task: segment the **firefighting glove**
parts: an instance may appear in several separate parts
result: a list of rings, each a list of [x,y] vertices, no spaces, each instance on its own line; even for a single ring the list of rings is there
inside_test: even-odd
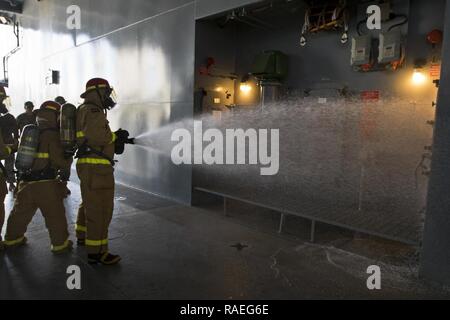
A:
[[[129,138],[130,135],[128,131],[121,129],[115,132],[115,134],[117,139],[115,140],[118,141],[123,144],[125,144]]]
[[[115,141],[115,146],[114,153],[118,155],[122,155],[124,153],[125,149],[125,143],[122,142],[118,140]]]
[[[133,138],[129,138],[129,132],[125,130],[121,129],[119,129],[119,130],[115,132],[116,137],[115,146],[115,154],[116,154],[120,155],[124,153],[125,145],[128,144],[135,144],[135,139]]]

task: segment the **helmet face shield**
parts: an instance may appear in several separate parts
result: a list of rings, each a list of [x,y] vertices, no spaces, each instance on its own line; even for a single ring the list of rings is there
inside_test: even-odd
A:
[[[110,96],[111,100],[115,103],[113,104],[117,104],[117,94],[114,88],[111,88],[110,90],[111,92],[110,91]]]
[[[106,92],[106,96],[105,99],[103,103],[105,108],[109,110],[113,108],[117,105],[117,95],[114,89],[114,88],[110,87]]]
[[[9,96],[7,96],[2,100],[1,105],[3,107],[8,111],[11,109],[11,100]]]
[[[12,105],[11,100],[12,99],[8,96],[3,102],[6,107],[8,110],[10,109]]]

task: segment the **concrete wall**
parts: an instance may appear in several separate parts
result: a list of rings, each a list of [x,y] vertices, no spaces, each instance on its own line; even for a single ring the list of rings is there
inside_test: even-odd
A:
[[[25,2],[24,13],[20,18],[23,32],[22,48],[10,61],[10,90],[16,114],[20,112],[24,101],[31,100],[38,104],[57,95],[63,95],[73,103],[78,103],[85,83],[90,77],[99,76],[108,78],[115,87],[119,96],[119,107],[110,113],[111,125],[114,129],[121,127],[127,128],[135,135],[193,115],[195,20],[240,6],[260,2],[253,0],[232,0],[228,1],[210,0],[130,0],[126,2],[115,0],[50,0],[38,2],[29,0]],[[117,167],[117,176],[120,181],[134,187],[175,199],[186,203],[190,201],[191,187],[191,169],[172,166],[168,158],[154,152],[131,147],[126,155],[122,156]],[[427,46],[422,38],[431,26],[440,26],[442,0],[432,2],[412,0],[412,9],[417,2],[417,10],[411,9],[421,23],[409,27],[415,32],[409,35],[409,44],[425,50]],[[301,53],[299,69],[307,80],[317,70],[308,63],[308,55],[315,55],[335,41],[335,37],[317,35],[317,39],[311,39],[311,45]],[[295,21],[295,25],[278,40],[265,42],[263,38],[251,37],[253,41],[246,48],[266,47],[270,42],[274,46],[292,46],[290,50],[301,50],[296,46],[300,19]],[[348,68],[348,49],[340,49],[338,53],[320,60],[322,65],[338,65],[338,69],[328,68],[320,69],[326,73],[330,70],[335,74],[350,78],[354,76],[349,70],[342,73],[340,68]],[[75,32],[66,29],[67,7],[72,4],[79,5],[82,11],[82,29]],[[61,85],[47,85],[46,78],[49,69],[61,70]],[[242,53],[242,61],[253,55],[250,50]],[[376,75],[369,75],[366,79],[374,78],[372,83],[381,83]],[[356,77],[355,83],[364,83]],[[237,67],[243,71],[245,66]]]
[[[414,65],[414,60],[431,57],[431,46],[425,41],[427,33],[434,29],[443,29],[443,12],[445,0],[439,0],[431,2],[422,0],[395,0],[392,7],[395,13],[408,15],[411,22],[402,27],[403,34],[407,35],[403,41],[406,48],[406,62],[403,68],[396,72],[382,72],[360,73],[353,71],[350,65],[350,55],[351,41],[344,45],[340,44],[340,34],[336,32],[330,32],[308,35],[308,43],[306,47],[299,47],[299,40],[304,14],[303,10],[276,16],[268,16],[264,20],[276,27],[268,30],[252,28],[245,24],[231,23],[223,29],[219,29],[213,20],[206,20],[197,24],[200,31],[197,35],[197,59],[204,59],[207,55],[214,56],[221,66],[229,66],[227,72],[236,72],[240,77],[250,71],[254,56],[264,50],[274,49],[283,51],[289,56],[290,72],[284,84],[293,91],[301,92],[314,86],[325,79],[341,86],[345,85],[355,92],[366,90],[379,90],[387,94],[401,95],[421,102],[436,98],[436,90],[430,80],[425,86],[413,87],[409,84]],[[356,36],[356,25],[359,20],[361,13],[355,19],[356,12],[353,8],[349,36]],[[256,99],[246,99],[237,91],[237,103],[245,105],[253,103]],[[440,55],[440,47],[436,51]]]
[[[103,77],[108,79],[115,88],[119,97],[119,106],[109,114],[112,129],[126,128],[134,136],[186,117],[192,117],[193,107],[194,21],[195,3],[187,0],[159,1],[134,0],[130,1],[58,1],[27,1],[21,19],[23,30],[23,49],[11,59],[10,72],[10,93],[15,104],[20,107],[25,99],[39,104],[60,94],[73,103],[81,102],[79,97],[87,80],[92,77]],[[155,152],[130,146],[125,155],[118,158],[120,162],[116,168],[116,175],[119,181],[128,185],[186,203],[190,203],[191,177],[190,168],[172,166],[170,159]],[[77,33],[66,29],[67,7],[73,4],[80,5],[82,28]],[[61,85],[47,85],[45,80],[48,69],[61,71]]]
[[[346,85],[357,92],[363,90],[379,90],[400,95],[406,95],[411,98],[423,100],[430,99],[430,94],[434,95],[433,85],[430,81],[427,86],[416,88],[412,91],[409,82],[411,76],[414,60],[418,58],[428,58],[430,54],[430,47],[425,40],[428,32],[436,28],[442,29],[444,1],[402,0],[394,0],[392,8],[398,14],[408,14],[410,23],[403,27],[403,34],[407,34],[406,43],[407,51],[406,60],[406,66],[397,72],[380,72],[362,73],[354,72],[350,66],[350,55],[351,41],[344,45],[340,44],[340,32],[324,32],[307,36],[308,44],[304,47],[299,46],[301,28],[304,12],[298,12],[285,15],[282,20],[267,19],[267,21],[276,26],[273,30],[264,31],[243,27],[238,32],[239,37],[237,54],[240,58],[236,67],[237,74],[243,74],[249,72],[249,68],[255,55],[264,50],[274,49],[283,51],[289,56],[290,72],[285,84],[295,90],[309,89],[325,78],[342,86]],[[352,12],[349,36],[356,36],[356,25],[358,21],[354,16],[357,12]]]
[[[60,94],[73,103],[80,103],[79,97],[87,80],[92,77],[106,77],[115,88],[119,97],[119,106],[109,114],[112,129],[124,128],[129,129],[132,135],[137,135],[160,127],[180,119],[193,117],[195,19],[197,15],[211,14],[248,1],[235,1],[224,6],[222,2],[183,0],[131,0],[127,1],[113,0],[48,0],[39,2],[27,0],[20,18],[22,29],[22,49],[10,59],[10,93],[14,105],[13,114],[21,113],[24,101],[33,100],[37,105]],[[152,151],[130,147],[125,155],[119,158],[116,174],[119,181],[128,185],[186,203],[191,203],[191,168],[173,166],[168,158]],[[71,5],[78,5],[81,9],[81,30],[71,31],[66,28],[67,8]],[[61,85],[48,85],[46,79],[49,69],[61,71]]]
[[[391,224],[408,224],[420,228],[428,179],[419,172],[416,179],[415,171],[424,151],[424,145],[431,145],[433,128],[425,122],[434,118],[434,110],[430,104],[436,97],[436,89],[430,80],[426,85],[417,87],[411,85],[414,59],[431,57],[431,47],[426,41],[426,34],[435,28],[442,29],[444,1],[437,2],[397,0],[394,4],[394,12],[408,14],[411,22],[403,28],[408,35],[406,41],[406,65],[396,72],[384,72],[360,73],[353,71],[350,65],[350,43],[343,46],[340,42],[340,34],[331,32],[310,35],[307,47],[299,47],[300,29],[304,14],[299,11],[278,17],[266,16],[266,21],[279,27],[269,30],[262,30],[238,24],[235,44],[228,27],[220,31],[209,21],[202,22],[202,28],[211,27],[205,39],[197,39],[197,58],[203,59],[208,54],[216,57],[221,66],[237,61],[227,72],[236,71],[239,77],[250,71],[254,56],[264,50],[281,50],[289,56],[290,72],[285,84],[291,93],[301,95],[303,90],[313,87],[324,79],[341,86],[345,85],[358,96],[361,90],[380,90],[384,103],[373,105],[341,101],[335,104],[320,105],[313,99],[307,102],[290,99],[266,110],[263,121],[239,114],[234,123],[235,127],[259,127],[280,128],[280,172],[277,177],[263,178],[249,168],[205,169],[195,171],[193,184],[278,207],[285,207],[290,201],[296,212],[314,211],[323,212],[327,204],[331,207],[358,208],[360,200],[364,211],[386,213],[398,221],[387,220],[376,228],[381,232]],[[238,105],[251,104],[252,100],[245,100],[236,87]],[[354,35],[357,19],[352,18],[350,36]],[[209,41],[211,33],[217,37],[213,41]],[[309,209],[307,204],[310,199],[314,199]],[[209,48],[202,42],[211,43]],[[229,47],[237,49],[230,53]],[[440,55],[440,47],[435,52]],[[253,92],[259,92],[255,86]]]

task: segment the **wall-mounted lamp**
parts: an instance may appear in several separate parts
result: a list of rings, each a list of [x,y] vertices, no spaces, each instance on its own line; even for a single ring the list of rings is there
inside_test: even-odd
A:
[[[423,68],[415,68],[412,77],[412,81],[414,85],[423,85],[426,81],[427,77],[425,75],[423,71]]]
[[[250,78],[250,74],[245,74],[247,75],[244,75],[241,81],[240,87],[240,91],[244,93],[249,93],[252,89],[251,85],[249,83]]]
[[[427,80],[427,77],[425,73],[424,67],[426,64],[426,60],[424,59],[419,59],[415,61],[414,65],[414,69],[412,77],[412,83],[417,86],[425,84]]]

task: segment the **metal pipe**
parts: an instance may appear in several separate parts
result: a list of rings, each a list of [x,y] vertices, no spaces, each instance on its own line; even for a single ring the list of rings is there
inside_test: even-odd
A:
[[[14,22],[13,28],[13,32],[16,37],[17,41],[17,46],[3,57],[3,62],[4,82],[7,86],[9,82],[9,58],[13,55],[19,50],[21,49],[20,36],[20,26],[18,22]]]

